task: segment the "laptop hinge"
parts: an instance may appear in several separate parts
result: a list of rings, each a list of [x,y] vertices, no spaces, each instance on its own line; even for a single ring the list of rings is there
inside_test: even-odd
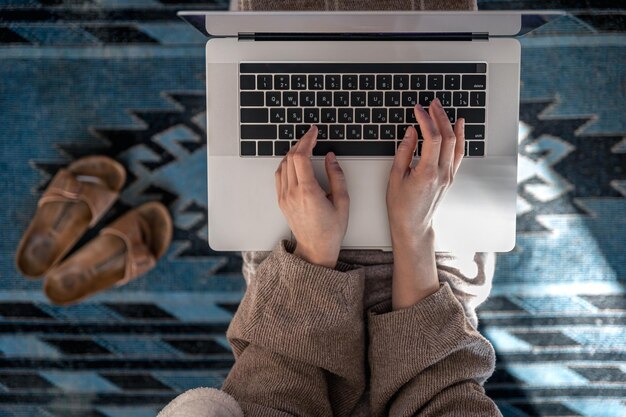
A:
[[[238,40],[265,41],[388,41],[392,40],[397,41],[464,41],[489,40],[489,33],[455,32],[429,33],[272,33],[268,32],[264,33],[239,32],[238,35]]]

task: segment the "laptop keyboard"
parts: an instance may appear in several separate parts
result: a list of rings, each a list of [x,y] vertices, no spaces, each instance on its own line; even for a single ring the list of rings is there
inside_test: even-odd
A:
[[[308,130],[311,123],[319,127],[318,140],[312,154],[322,156],[331,151],[340,156],[393,156],[409,125],[414,125],[418,131],[418,147],[415,154],[421,155],[423,138],[414,115],[413,106],[418,103],[427,109],[433,99],[439,98],[452,124],[459,118],[465,118],[466,156],[483,157],[485,153],[486,81],[487,65],[483,63],[464,63],[240,63],[240,155],[244,157],[283,156]]]

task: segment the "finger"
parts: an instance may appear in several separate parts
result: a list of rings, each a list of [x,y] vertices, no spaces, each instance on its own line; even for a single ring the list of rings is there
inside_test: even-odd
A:
[[[287,157],[286,156],[282,159],[281,164],[281,174],[282,196],[284,199],[287,195],[288,187],[289,183],[288,182],[287,161]]]
[[[294,164],[294,155],[300,144],[298,143],[292,147],[286,156],[286,168],[288,181],[290,186],[293,187],[298,185],[298,180]]]
[[[298,148],[294,151],[293,160],[298,183],[318,183],[314,175],[312,163],[311,161],[312,151],[315,146],[317,141],[318,129],[315,125],[311,125],[310,129],[306,133],[300,140]]]
[[[277,198],[279,202],[280,202],[282,194],[281,192],[282,188],[282,183],[281,178],[282,180],[281,167],[282,163],[279,163],[277,170],[275,172],[275,185]]]
[[[453,165],[453,176],[455,175],[459,167],[464,156],[465,144],[465,137],[464,132],[465,122],[464,118],[459,118],[456,122],[454,129],[456,138],[455,153],[455,157]]]
[[[348,195],[345,177],[344,173],[334,153],[329,151],[325,158],[325,167],[329,182],[329,185],[332,201],[335,206],[340,208],[345,206],[348,202]]]
[[[424,141],[423,141],[421,157],[418,166],[429,165],[437,167],[439,162],[439,157],[441,141],[441,136],[437,126],[428,113],[423,109],[421,105],[417,104],[414,109],[415,115],[420,127]]]
[[[437,125],[442,137],[441,147],[440,148],[439,167],[443,169],[450,170],[454,159],[454,150],[456,142],[456,137],[448,117],[440,102],[439,98],[436,98],[432,103],[430,107],[430,114]]]
[[[406,129],[404,137],[397,149],[392,168],[392,172],[396,172],[397,174],[402,175],[409,169],[417,143],[417,130],[412,126],[410,126]]]

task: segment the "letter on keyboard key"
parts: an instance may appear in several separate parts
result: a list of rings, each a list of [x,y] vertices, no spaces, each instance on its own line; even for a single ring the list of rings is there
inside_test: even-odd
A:
[[[241,139],[277,139],[277,130],[276,125],[240,125],[241,131]]]
[[[391,156],[395,155],[395,141],[355,141],[351,142],[345,141],[321,141],[323,142],[318,142],[313,150],[313,155],[318,156],[324,156],[331,151],[340,156]]]
[[[461,118],[465,118],[465,123],[485,123],[485,108],[457,108],[457,119]]]
[[[264,106],[264,92],[242,92],[240,96],[240,106]]]

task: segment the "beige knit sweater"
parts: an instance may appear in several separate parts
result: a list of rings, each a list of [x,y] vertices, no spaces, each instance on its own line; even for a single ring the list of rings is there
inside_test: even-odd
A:
[[[221,390],[233,398],[204,401],[212,395],[209,390],[184,393],[161,412],[160,417],[207,416],[250,416],[352,416],[356,414],[378,416],[501,416],[493,401],[485,395],[482,385],[494,371],[495,353],[492,346],[469,322],[460,303],[453,294],[448,283],[442,283],[438,291],[409,308],[390,312],[391,303],[386,301],[363,311],[363,270],[341,262],[333,269],[311,264],[292,254],[295,244],[283,239],[259,267],[255,279],[251,282],[226,335],[237,359]],[[366,387],[369,381],[369,402],[367,411],[356,409]]]

